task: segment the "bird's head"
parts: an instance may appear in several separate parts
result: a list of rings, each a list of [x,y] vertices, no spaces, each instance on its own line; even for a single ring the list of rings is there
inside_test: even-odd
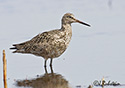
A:
[[[64,16],[62,18],[62,24],[66,24],[77,23],[81,23],[82,24],[90,27],[90,25],[79,20],[75,18],[73,14],[69,13],[68,13],[64,14]]]

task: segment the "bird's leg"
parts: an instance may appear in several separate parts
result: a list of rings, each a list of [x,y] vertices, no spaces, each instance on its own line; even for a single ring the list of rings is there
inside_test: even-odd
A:
[[[51,68],[52,66],[52,61],[53,59],[51,57],[50,66]]]
[[[46,65],[47,59],[45,59],[44,66],[45,72],[48,73],[47,70],[46,66],[47,67]]]
[[[47,59],[45,59],[44,66],[46,69],[46,65]]]

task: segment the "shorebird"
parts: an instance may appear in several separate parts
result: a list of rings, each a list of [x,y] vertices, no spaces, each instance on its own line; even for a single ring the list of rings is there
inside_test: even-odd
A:
[[[65,50],[66,50],[68,46],[72,36],[72,32],[71,23],[79,23],[90,27],[90,25],[79,20],[75,18],[73,14],[71,13],[66,13],[62,18],[62,24],[61,29],[57,29],[41,33],[34,37],[30,40],[19,44],[13,44],[14,47],[10,48],[11,49],[16,49],[16,50],[12,52],[15,53],[19,53],[30,54],[34,54],[34,55],[43,57],[45,59],[44,66],[45,67],[46,67],[46,63],[49,58],[51,59],[50,62],[50,67],[52,67],[52,64],[53,58],[56,58],[63,54]]]

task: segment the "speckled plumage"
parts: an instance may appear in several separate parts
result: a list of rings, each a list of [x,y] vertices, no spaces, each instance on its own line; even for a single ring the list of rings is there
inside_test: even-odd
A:
[[[49,58],[51,58],[51,62],[50,64],[52,67],[52,59],[60,56],[67,48],[71,39],[72,35],[71,23],[77,22],[85,25],[89,26],[91,25],[82,22],[76,19],[75,19],[74,15],[70,13],[67,13],[63,16],[62,21],[62,25],[61,29],[52,30],[47,32],[42,32],[44,33],[39,34],[30,40],[23,43],[17,44],[12,45],[16,47],[10,48],[11,49],[17,49],[12,53],[22,53],[33,54],[38,56],[42,56],[45,60],[45,68],[46,66],[46,60]]]

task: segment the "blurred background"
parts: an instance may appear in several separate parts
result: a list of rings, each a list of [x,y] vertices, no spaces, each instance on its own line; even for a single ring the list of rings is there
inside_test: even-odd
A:
[[[125,83],[125,43],[125,1],[123,0],[61,0],[63,1],[55,0],[0,0],[0,59],[0,88],[3,88],[2,57],[2,49],[6,49],[7,67],[8,88],[18,88],[14,84],[16,79],[28,79],[36,77],[36,75],[44,75],[44,70],[43,63],[44,61],[42,57],[37,57],[33,55],[19,54],[14,54],[8,49],[13,45],[11,44],[20,43],[26,41],[30,39],[36,35],[40,33],[54,29],[61,28],[61,19],[64,14],[68,12],[73,13],[77,19],[78,19],[91,25],[91,28],[76,23],[72,24],[73,34],[72,39],[68,48],[63,55],[58,58],[54,59],[53,65],[53,69],[55,73],[61,74],[69,83],[71,87],[76,88],[77,85],[81,85],[82,88],[87,87],[90,83],[91,85],[95,79],[99,80],[103,77],[108,80],[118,81],[123,84]],[[49,64],[49,60],[48,63],[48,70],[50,73]]]

